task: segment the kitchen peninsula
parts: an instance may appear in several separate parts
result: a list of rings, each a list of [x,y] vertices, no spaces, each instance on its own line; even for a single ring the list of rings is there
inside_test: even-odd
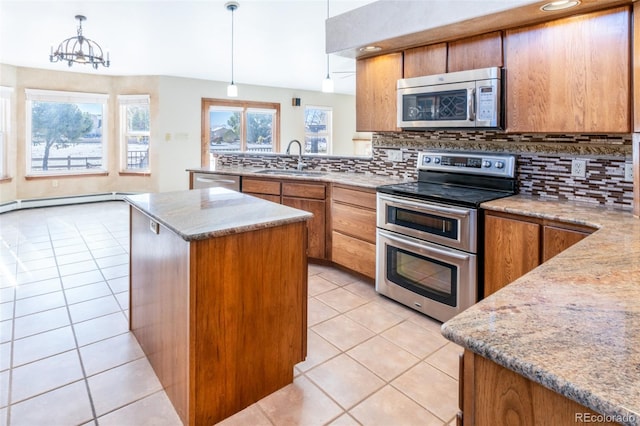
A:
[[[309,213],[222,188],[133,195],[126,198],[130,206],[130,326],[154,369],[184,425],[214,424],[293,381],[293,366],[306,357],[307,241],[306,221],[311,217]]]
[[[529,425],[586,423],[640,425],[640,259],[640,221],[627,212],[570,202],[539,199],[519,195],[485,203],[481,206],[488,211],[590,226],[599,230],[442,325],[443,336],[465,348],[461,380],[464,423],[477,425],[518,424]]]

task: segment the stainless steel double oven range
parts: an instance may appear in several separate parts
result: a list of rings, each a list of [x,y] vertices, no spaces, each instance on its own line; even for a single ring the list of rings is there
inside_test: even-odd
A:
[[[510,155],[479,153],[431,152],[418,153],[418,181],[381,186],[377,188],[377,249],[376,291],[438,320],[445,321],[477,302],[482,286],[482,242],[483,230],[480,203],[512,195],[516,193],[515,157]]]

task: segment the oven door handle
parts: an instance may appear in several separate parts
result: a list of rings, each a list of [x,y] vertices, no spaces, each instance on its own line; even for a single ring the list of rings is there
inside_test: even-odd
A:
[[[468,261],[471,255],[465,254],[461,254],[457,252],[453,251],[445,250],[438,248],[431,244],[425,243],[415,243],[412,239],[406,238],[398,238],[393,234],[384,230],[378,229],[378,234],[392,241],[402,244],[410,246],[416,249],[424,251],[425,250],[444,256],[452,258],[463,261]]]
[[[396,198],[389,197],[378,194],[379,198],[389,204],[397,206],[404,206],[402,205],[410,206],[414,208],[419,211],[424,212],[434,211],[439,213],[448,214],[452,214],[458,216],[465,217],[469,215],[469,210],[459,209],[441,206],[429,203],[421,202],[423,203],[410,201],[405,199],[399,200]]]

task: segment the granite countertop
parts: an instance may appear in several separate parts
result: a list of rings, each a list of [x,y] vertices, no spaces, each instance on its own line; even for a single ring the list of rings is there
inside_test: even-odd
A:
[[[514,196],[482,204],[485,209],[592,226],[598,229],[594,233],[517,280],[442,325],[442,335],[466,348],[604,415],[613,416],[612,420],[625,424],[640,425],[640,220],[625,212],[570,202],[550,201],[519,196]]]
[[[307,220],[313,216],[307,212],[222,188],[207,188],[202,189],[157,193],[149,193],[126,196],[125,200],[133,206],[168,228],[187,241],[198,240],[266,228]]]
[[[188,169],[186,171],[202,173],[223,174],[267,178],[286,179],[310,181],[344,184],[365,188],[374,189],[378,186],[388,184],[398,183],[404,181],[415,181],[415,178],[404,179],[396,176],[388,176],[363,173],[337,172],[328,172],[304,169],[304,172],[311,172],[306,175],[299,175],[288,173],[293,169],[283,170],[283,174],[257,173],[267,168],[263,167],[241,167],[219,166],[214,170],[207,168],[196,168]],[[274,168],[268,170],[279,170]]]

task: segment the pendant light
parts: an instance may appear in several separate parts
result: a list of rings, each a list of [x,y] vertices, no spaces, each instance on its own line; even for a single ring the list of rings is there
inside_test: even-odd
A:
[[[334,93],[334,83],[330,75],[329,56],[328,52],[326,56],[327,66],[327,71],[326,76],[322,83],[322,92],[329,93]],[[327,0],[327,21],[329,18],[329,0]],[[325,39],[326,37],[326,22],[325,24]]]
[[[225,4],[225,8],[231,12],[231,83],[227,87],[227,97],[238,97],[238,91],[237,87],[234,82],[234,11],[239,7],[239,3],[236,1],[230,1]]]

